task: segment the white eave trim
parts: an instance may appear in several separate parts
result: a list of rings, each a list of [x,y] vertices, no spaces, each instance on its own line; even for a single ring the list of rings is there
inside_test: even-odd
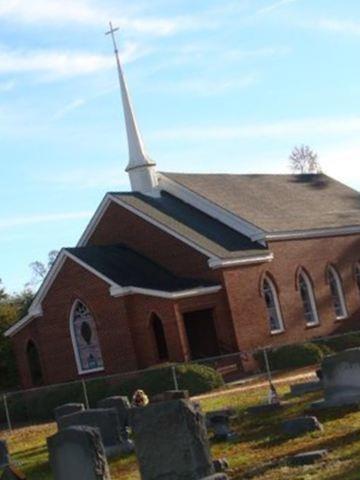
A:
[[[215,293],[222,289],[221,285],[214,285],[216,286],[205,287],[201,287],[175,292],[169,292],[158,290],[135,287],[122,287],[118,286],[116,287],[110,288],[110,294],[115,297],[138,294],[168,299],[179,299],[183,298],[203,295]]]
[[[77,245],[79,247],[86,245],[87,242],[91,236],[102,217],[105,212],[110,204],[112,200],[110,194],[106,194],[94,214],[78,242]]]
[[[189,189],[165,176],[158,172],[159,188],[169,193],[179,199],[203,212],[238,232],[246,236],[252,240],[256,237],[259,239],[264,239],[265,233],[263,230],[221,207]]]
[[[347,227],[335,227],[318,229],[314,229],[294,231],[289,231],[270,233],[266,233],[264,236],[254,237],[253,240],[268,240],[272,241],[283,240],[299,239],[314,238],[329,237],[347,235],[355,234],[360,233],[360,226],[349,226]]]
[[[260,263],[271,262],[274,257],[273,252],[265,255],[261,255],[236,259],[224,259],[226,260],[218,259],[209,259],[208,263],[210,268],[214,269],[234,267],[238,266],[254,264]]]
[[[75,262],[102,280],[109,285],[109,291],[110,295],[115,297],[136,294],[146,295],[170,299],[177,299],[194,296],[210,294],[218,292],[222,287],[219,285],[208,287],[202,287],[175,292],[169,292],[157,290],[134,287],[122,287],[77,257],[66,250],[62,249],[54,264],[48,273],[33,301],[29,309],[28,314],[4,332],[5,337],[11,337],[23,328],[34,319],[43,315],[41,303],[67,258]]]

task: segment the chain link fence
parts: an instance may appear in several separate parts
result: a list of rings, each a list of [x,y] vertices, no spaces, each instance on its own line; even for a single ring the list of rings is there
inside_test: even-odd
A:
[[[82,403],[88,408],[95,408],[100,399],[113,395],[126,395],[130,397],[137,388],[142,389],[151,396],[166,390],[189,389],[193,395],[221,387],[221,377],[225,383],[243,382],[249,380],[257,373],[261,373],[271,382],[274,371],[284,369],[291,369],[307,365],[318,365],[326,354],[332,353],[353,347],[360,347],[360,331],[356,331],[292,344],[271,346],[214,357],[196,360],[192,362],[162,365],[137,371],[100,377],[84,378],[71,382],[25,390],[19,390],[0,394],[0,424],[2,429],[10,429],[18,426],[53,421],[53,412],[56,406],[66,403]],[[203,375],[204,379],[202,384],[198,384],[199,378],[193,372],[189,373],[189,366],[196,364],[200,368],[207,365],[218,373],[213,377],[208,373]],[[245,373],[243,366],[250,358],[254,357],[258,364],[258,372]]]

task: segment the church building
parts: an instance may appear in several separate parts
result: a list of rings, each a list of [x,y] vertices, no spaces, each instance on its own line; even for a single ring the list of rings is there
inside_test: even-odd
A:
[[[7,330],[6,336],[11,337],[23,388],[142,369],[164,362],[182,362],[238,352],[250,352],[259,347],[287,344],[360,328],[360,197],[358,192],[323,174],[288,175],[201,174],[178,172],[161,172],[145,150],[138,128],[113,36],[129,147],[129,162],[126,168],[131,181],[131,192],[108,192],[75,247],[62,249],[35,297],[27,315]],[[242,357],[242,367],[246,372],[256,368],[255,359],[249,354]]]

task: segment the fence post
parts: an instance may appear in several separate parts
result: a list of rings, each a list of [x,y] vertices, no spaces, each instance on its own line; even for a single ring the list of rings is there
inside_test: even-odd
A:
[[[90,407],[89,402],[87,389],[85,380],[83,378],[82,381],[82,385],[86,409],[89,409]]]
[[[4,405],[6,417],[8,428],[8,429],[11,433],[12,430],[12,427],[10,415],[7,401],[7,397],[5,393],[3,396],[3,399]]]
[[[175,390],[179,390],[178,379],[177,380],[176,370],[176,366],[173,366],[171,367],[173,380],[174,384],[174,388]]]
[[[267,374],[269,383],[271,386],[272,382],[272,378],[271,373],[268,356],[266,348],[264,348],[263,351],[263,353],[265,364]]]

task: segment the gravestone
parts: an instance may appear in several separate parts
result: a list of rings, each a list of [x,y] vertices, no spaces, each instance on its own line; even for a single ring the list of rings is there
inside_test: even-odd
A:
[[[292,419],[283,421],[281,425],[282,430],[286,435],[295,436],[303,435],[305,433],[314,431],[318,430],[319,431],[323,431],[323,427],[316,417],[312,416],[302,416],[304,417],[299,417]]]
[[[111,396],[98,401],[97,406],[100,409],[104,409],[113,408],[117,411],[120,427],[122,438],[127,441],[128,438],[128,433],[127,428],[129,425],[129,411],[131,407],[129,400],[126,396]]]
[[[212,412],[206,415],[206,419],[208,427],[213,431],[214,435],[212,438],[213,441],[233,441],[237,439],[236,433],[231,431],[229,424],[230,420],[230,416],[227,412],[223,411],[217,412]]]
[[[208,477],[219,480],[227,478],[225,474],[216,474],[211,457],[207,435],[204,415],[197,410],[192,402],[183,399],[151,404],[141,409],[132,409],[130,415],[130,422],[134,436],[136,452],[142,480],[199,480]]]
[[[360,348],[353,348],[336,354],[325,357],[322,363],[322,370],[324,394],[324,400],[311,405],[315,408],[319,408],[358,404],[360,403]]]
[[[291,465],[295,466],[308,465],[314,464],[316,462],[323,460],[327,457],[328,453],[329,452],[326,449],[320,450],[305,452],[289,457],[288,461]]]
[[[24,473],[15,467],[11,465],[10,465],[6,467],[1,476],[1,480],[26,480],[26,477]]]
[[[69,403],[58,406],[54,410],[54,414],[56,422],[63,416],[85,410],[84,404],[80,403]]]
[[[226,458],[221,458],[213,461],[213,465],[216,473],[219,473],[224,472],[229,469],[229,464]]]
[[[322,390],[323,386],[322,382],[318,380],[319,381],[313,381],[301,383],[290,385],[290,391],[292,396],[301,396],[305,394]]]
[[[95,428],[78,426],[65,429],[48,438],[47,443],[48,447],[50,464],[55,480],[111,480],[106,457],[99,430]]]
[[[128,445],[122,441],[121,432],[117,411],[113,408],[109,409],[90,409],[61,417],[58,421],[58,427],[60,431],[73,426],[87,426],[97,428],[99,429],[102,440],[107,456],[109,457],[117,455],[128,451]]]
[[[9,465],[9,460],[10,462],[9,455],[6,440],[0,440],[0,468],[3,468]]]

